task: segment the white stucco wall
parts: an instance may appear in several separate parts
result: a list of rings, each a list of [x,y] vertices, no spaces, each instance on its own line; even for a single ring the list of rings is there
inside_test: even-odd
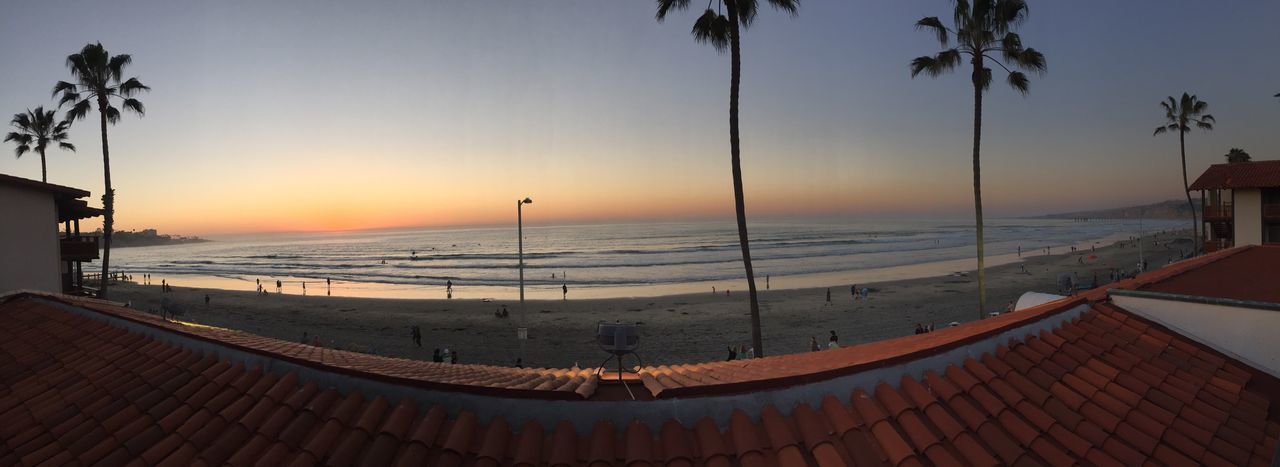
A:
[[[1236,358],[1280,378],[1280,323],[1280,311],[1208,304],[1140,297],[1124,296],[1113,294],[1111,298],[1121,308],[1158,323],[1214,349]]]
[[[1252,245],[1262,245],[1262,202],[1261,189],[1236,189],[1234,193],[1234,210],[1233,214],[1235,235],[1234,246]]]
[[[0,185],[0,291],[20,289],[30,289],[54,292],[61,292],[57,216],[53,196],[46,192]]]

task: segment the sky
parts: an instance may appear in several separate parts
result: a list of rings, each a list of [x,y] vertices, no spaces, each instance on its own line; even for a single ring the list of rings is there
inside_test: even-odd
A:
[[[49,95],[55,81],[69,79],[64,58],[92,41],[134,58],[126,73],[151,86],[144,118],[128,114],[109,131],[118,230],[150,228],[185,235],[513,223],[515,200],[531,196],[524,219],[531,224],[733,218],[727,118],[729,58],[689,37],[697,11],[677,12],[659,24],[653,1],[325,1],[111,2],[51,0],[0,4],[0,116],[57,104]],[[1260,159],[1280,159],[1280,65],[1273,52],[1280,41],[1280,2],[1030,1],[1030,18],[1020,29],[1024,44],[1045,53],[1049,73],[1032,77],[1031,93],[1024,97],[996,80],[984,103],[982,175],[986,216],[1017,216],[1154,202],[1182,197],[1177,136],[1151,136],[1163,117],[1160,100],[1189,91],[1209,103],[1218,128],[1187,135],[1188,173],[1193,178],[1235,146]],[[796,18],[765,8],[742,39],[742,159],[748,216],[924,217],[972,215],[972,90],[964,73],[911,79],[908,61],[940,50],[935,38],[912,27],[921,16],[950,17],[948,1],[805,0]],[[96,200],[103,190],[101,149],[95,114],[71,128],[77,151],[48,153],[49,182],[91,190]],[[5,142],[0,173],[39,179],[39,156],[14,157]]]

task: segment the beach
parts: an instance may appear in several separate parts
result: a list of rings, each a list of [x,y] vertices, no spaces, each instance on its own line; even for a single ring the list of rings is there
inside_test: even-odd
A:
[[[399,357],[429,360],[435,348],[456,350],[460,363],[513,365],[521,352],[516,330],[522,321],[518,299],[397,299],[326,296],[323,281],[310,286],[307,296],[288,293],[260,295],[254,292],[178,286],[163,295],[157,278],[152,285],[120,284],[113,287],[111,298],[142,310],[160,310],[162,298],[182,309],[180,320],[244,331],[297,342],[304,332],[328,346]],[[710,292],[645,297],[578,299],[571,289],[568,300],[549,299],[526,300],[524,319],[530,332],[523,353],[526,366],[555,367],[594,367],[608,356],[595,345],[595,325],[600,321],[640,322],[640,356],[646,365],[722,360],[728,356],[727,346],[750,345],[748,296],[743,290]],[[848,282],[830,282],[831,303],[826,302],[827,287],[764,290],[764,278],[759,278],[764,351],[768,356],[808,351],[811,336],[825,346],[830,331],[835,330],[842,346],[911,335],[917,323],[939,327],[978,319],[976,273],[893,280],[870,280],[857,286],[869,288],[868,300],[853,300]],[[1062,246],[1049,253],[1025,251],[1022,258],[1003,256],[987,269],[987,311],[1000,311],[1027,291],[1056,293],[1060,273],[1075,273],[1084,284],[1108,282],[1112,268],[1133,270],[1140,253],[1131,240],[1105,245],[1078,245],[1076,253]],[[1144,257],[1151,269],[1165,265],[1190,247],[1186,233],[1150,235],[1144,241]],[[409,328],[416,325],[422,330],[422,348],[413,345]],[[504,307],[510,312],[506,318],[496,317],[494,312]],[[771,285],[786,284],[786,278],[773,277]]]

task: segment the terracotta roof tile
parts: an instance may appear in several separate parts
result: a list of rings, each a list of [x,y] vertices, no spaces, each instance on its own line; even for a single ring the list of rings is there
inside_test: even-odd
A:
[[[1249,389],[1254,370],[1104,302],[1057,328],[1013,338],[993,352],[954,362],[940,371],[928,371],[854,391],[849,401],[828,393],[819,408],[764,405],[757,418],[736,410],[723,431],[706,417],[687,427],[669,419],[656,434],[645,423],[629,422],[621,432],[609,422],[596,423],[585,438],[564,421],[548,432],[539,423],[527,423],[515,433],[502,417],[480,420],[474,413],[438,404],[421,413],[409,397],[393,405],[381,394],[320,386],[293,373],[280,374],[228,361],[57,309],[27,297],[0,302],[0,415],[12,423],[0,424],[0,463],[127,461],[176,465],[312,465],[581,465],[586,463],[695,465],[1000,464],[1265,463],[1273,453],[1280,426],[1265,415],[1278,396]],[[832,376],[884,359],[936,354],[938,345],[956,345],[948,336],[972,339],[1066,309],[1060,304],[1022,315],[1015,313],[964,328],[835,351],[758,360],[642,368],[636,377],[658,397],[688,395],[683,390],[740,392],[823,371]],[[285,343],[233,331],[197,332],[129,310],[96,305],[112,315],[200,340],[222,342],[298,365],[307,360],[340,367],[311,367],[352,377],[395,375],[394,384],[446,383],[431,389],[472,391],[457,384],[523,391],[578,391],[595,383],[588,370],[497,371],[487,367],[410,362]],[[30,344],[60,341],[69,352]],[[520,398],[530,393],[484,393]]]

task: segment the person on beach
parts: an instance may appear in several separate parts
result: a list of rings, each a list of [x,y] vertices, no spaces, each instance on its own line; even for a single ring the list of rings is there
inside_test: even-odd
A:
[[[524,368],[522,361],[522,360],[523,359],[518,357],[516,361],[515,366],[517,368]]]
[[[813,352],[818,352],[820,349],[818,342],[816,339],[816,336],[811,336],[810,343],[810,351]]]
[[[726,360],[727,361],[731,361],[736,359],[737,355],[737,353],[735,349],[732,345],[728,345],[728,356]]]
[[[915,327],[914,332],[915,335],[919,335],[924,333],[925,332],[921,324],[922,323],[917,322]]]
[[[443,359],[440,348],[435,348],[433,352],[432,361],[438,363],[443,362]]]
[[[422,334],[419,326],[414,324],[411,328],[411,336],[412,340],[416,346],[420,348],[422,347],[421,342]]]
[[[562,300],[567,300],[567,284],[563,284],[562,287]]]
[[[839,347],[838,338],[835,331],[831,329],[828,344],[828,349],[835,349]]]
[[[451,280],[447,280],[446,283],[446,290],[448,294],[452,294],[453,285]]]
[[[210,303],[210,296],[206,293],[204,296],[204,298],[205,306],[208,307]]]
[[[858,296],[856,283],[855,285],[851,285],[851,293],[853,300],[857,300]]]
[[[450,353],[450,363],[453,364],[457,364],[458,362],[458,352],[455,350]]]
[[[1017,253],[1018,257],[1020,257],[1022,256],[1022,252],[1021,247],[1019,244],[1017,248]]]
[[[832,300],[831,299],[831,292],[830,288],[827,288],[826,293],[826,297],[825,299],[826,303],[830,304]]]
[[[714,286],[712,286],[713,291],[713,295],[717,293],[716,287]]]
[[[277,293],[282,293],[282,283],[279,279],[278,281],[277,279],[276,284]]]
[[[766,275],[766,290],[769,290],[770,286],[770,276],[768,275]]]
[[[747,358],[747,345],[743,344],[739,346],[738,353],[739,358]]]

